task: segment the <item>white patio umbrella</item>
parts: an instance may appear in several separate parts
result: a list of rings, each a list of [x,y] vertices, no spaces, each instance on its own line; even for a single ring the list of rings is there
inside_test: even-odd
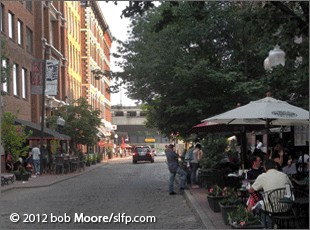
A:
[[[203,120],[202,122],[207,121],[229,124],[262,124],[284,126],[298,125],[309,124],[309,112],[303,109],[292,105],[284,101],[278,100],[271,97],[266,97],[257,101],[253,101],[248,104],[234,109],[218,115]]]
[[[292,105],[284,101],[278,100],[271,97],[266,97],[257,101],[253,101],[248,104],[215,116],[202,120],[202,122],[208,121],[229,124],[241,124],[239,125],[251,124],[266,125],[268,135],[269,131],[269,125],[282,126],[305,125],[309,124],[309,111],[303,109]],[[266,146],[268,151],[268,140]]]

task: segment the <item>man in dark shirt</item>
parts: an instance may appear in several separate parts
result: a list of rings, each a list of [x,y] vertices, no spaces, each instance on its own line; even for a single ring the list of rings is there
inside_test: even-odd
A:
[[[262,161],[261,156],[257,155],[252,155],[250,158],[251,169],[247,172],[247,179],[250,180],[255,180],[258,176],[264,172],[264,171],[262,167]]]
[[[180,184],[179,182],[180,188],[180,193],[183,193],[184,191],[186,180],[187,173],[180,167],[179,168],[178,160],[179,156],[174,150],[174,145],[170,144],[166,150],[165,151],[166,156],[168,165],[169,173],[170,171],[169,189],[169,193],[170,195],[174,195],[176,194],[174,190],[174,182],[176,174],[178,174],[180,178]]]

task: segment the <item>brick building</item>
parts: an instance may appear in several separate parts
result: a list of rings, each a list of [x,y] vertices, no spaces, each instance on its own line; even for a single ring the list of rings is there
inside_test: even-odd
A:
[[[0,1],[0,28],[1,40],[5,40],[5,47],[1,51],[8,58],[1,61],[1,65],[10,67],[9,82],[1,84],[1,88],[6,94],[1,101],[1,111],[7,111],[17,115],[18,119],[25,124],[36,127],[41,123],[43,98],[42,94],[32,94],[31,80],[33,75],[33,65],[34,61],[53,60],[59,62],[58,73],[57,92],[53,94],[46,94],[44,98],[44,117],[52,115],[57,108],[83,96],[92,107],[101,111],[100,117],[103,123],[100,129],[102,136],[108,139],[112,124],[110,95],[107,89],[110,85],[110,79],[108,74],[110,69],[110,50],[112,39],[108,26],[96,1],[88,1],[85,6],[83,1]]]

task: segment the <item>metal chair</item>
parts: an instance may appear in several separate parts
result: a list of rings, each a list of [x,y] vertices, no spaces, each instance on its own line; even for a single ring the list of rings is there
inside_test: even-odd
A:
[[[293,204],[293,212],[295,217],[294,220],[296,222],[296,226],[299,228],[305,229],[309,229],[309,193],[299,189],[295,188],[292,189],[293,199],[294,197]]]
[[[71,159],[70,162],[70,172],[74,172],[78,170],[79,165],[79,161],[77,157],[76,159]]]
[[[56,175],[59,171],[62,175],[64,172],[64,158],[62,157],[56,157],[55,160],[55,167],[54,165],[55,169],[55,173]]]
[[[278,201],[284,197],[286,189],[284,188],[278,188],[280,189],[270,190],[263,193],[262,192],[263,200],[262,199],[264,208],[260,210],[260,214],[262,218],[261,218],[266,228],[291,228],[292,224],[292,220],[294,219],[294,216],[292,212],[292,203],[282,203]]]
[[[70,172],[70,161],[68,157],[64,157],[63,160],[64,173],[66,173]]]

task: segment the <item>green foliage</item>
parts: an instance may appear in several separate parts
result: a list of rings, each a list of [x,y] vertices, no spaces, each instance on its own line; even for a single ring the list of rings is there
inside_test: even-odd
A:
[[[124,71],[112,74],[117,79],[121,79],[121,83],[127,87],[129,98],[141,100],[147,110],[147,126],[157,129],[168,136],[172,132],[179,132],[181,137],[186,137],[189,129],[203,119],[228,110],[234,108],[237,103],[245,104],[252,100],[264,97],[265,92],[271,90],[274,97],[302,107],[307,108],[309,103],[308,69],[309,46],[308,35],[299,25],[303,22],[308,23],[308,15],[304,13],[305,5],[309,7],[309,3],[292,2],[288,3],[281,2],[279,6],[269,2],[191,2],[185,1],[176,3],[164,2],[157,8],[148,9],[143,15],[137,14],[132,17],[132,32],[129,39],[122,43],[115,57],[122,57],[118,64]],[[269,52],[278,43],[286,53],[286,65],[276,67],[270,72],[266,72],[263,67],[263,63]],[[294,37],[303,34],[303,42],[299,44],[294,43]],[[296,66],[295,61],[298,56],[302,57],[301,63]],[[294,17],[287,17],[288,12],[293,12]],[[288,8],[286,12],[282,7]]]
[[[222,192],[223,192],[222,188],[220,187],[216,184],[215,186],[214,184],[211,188],[210,187],[208,191],[207,189],[207,195],[212,197],[216,197],[223,196]]]
[[[219,203],[226,206],[237,205],[241,204],[241,200],[238,196],[234,188],[230,187],[224,187],[222,193],[222,194],[224,197],[223,199],[219,201]]]
[[[213,167],[224,159],[224,153],[227,146],[227,141],[225,137],[221,135],[214,134],[209,136],[204,140],[202,142],[202,149],[203,153],[204,153],[200,163],[202,169],[209,169]]]
[[[14,162],[18,161],[19,156],[26,156],[28,151],[29,147],[30,146],[26,145],[26,140],[32,133],[31,131],[28,133],[25,132],[25,128],[23,126],[19,126],[15,125],[15,122],[16,116],[6,111],[3,115],[2,119],[1,128],[1,140],[5,150],[11,152],[12,156]]]
[[[108,159],[112,159],[113,157],[113,150],[110,148],[108,148],[106,152],[108,157]]]
[[[98,133],[97,127],[102,123],[99,117],[100,111],[98,110],[92,110],[92,107],[87,102],[85,98],[80,98],[72,103],[71,105],[68,105],[61,108],[56,112],[55,116],[50,117],[47,119],[47,123],[50,128],[54,128],[58,127],[56,122],[59,115],[65,120],[65,124],[63,128],[58,131],[65,134],[71,137],[71,149],[76,149],[76,144],[81,144],[91,146],[97,143],[97,138],[96,134]]]
[[[236,226],[241,226],[245,227],[247,226],[260,224],[260,222],[258,216],[254,216],[252,212],[248,212],[244,206],[242,205],[238,205],[237,210],[228,213],[228,219],[230,223]]]
[[[27,171],[25,167],[20,166],[15,172],[14,170],[14,174],[24,175],[28,175],[28,176],[32,174],[28,171]]]

